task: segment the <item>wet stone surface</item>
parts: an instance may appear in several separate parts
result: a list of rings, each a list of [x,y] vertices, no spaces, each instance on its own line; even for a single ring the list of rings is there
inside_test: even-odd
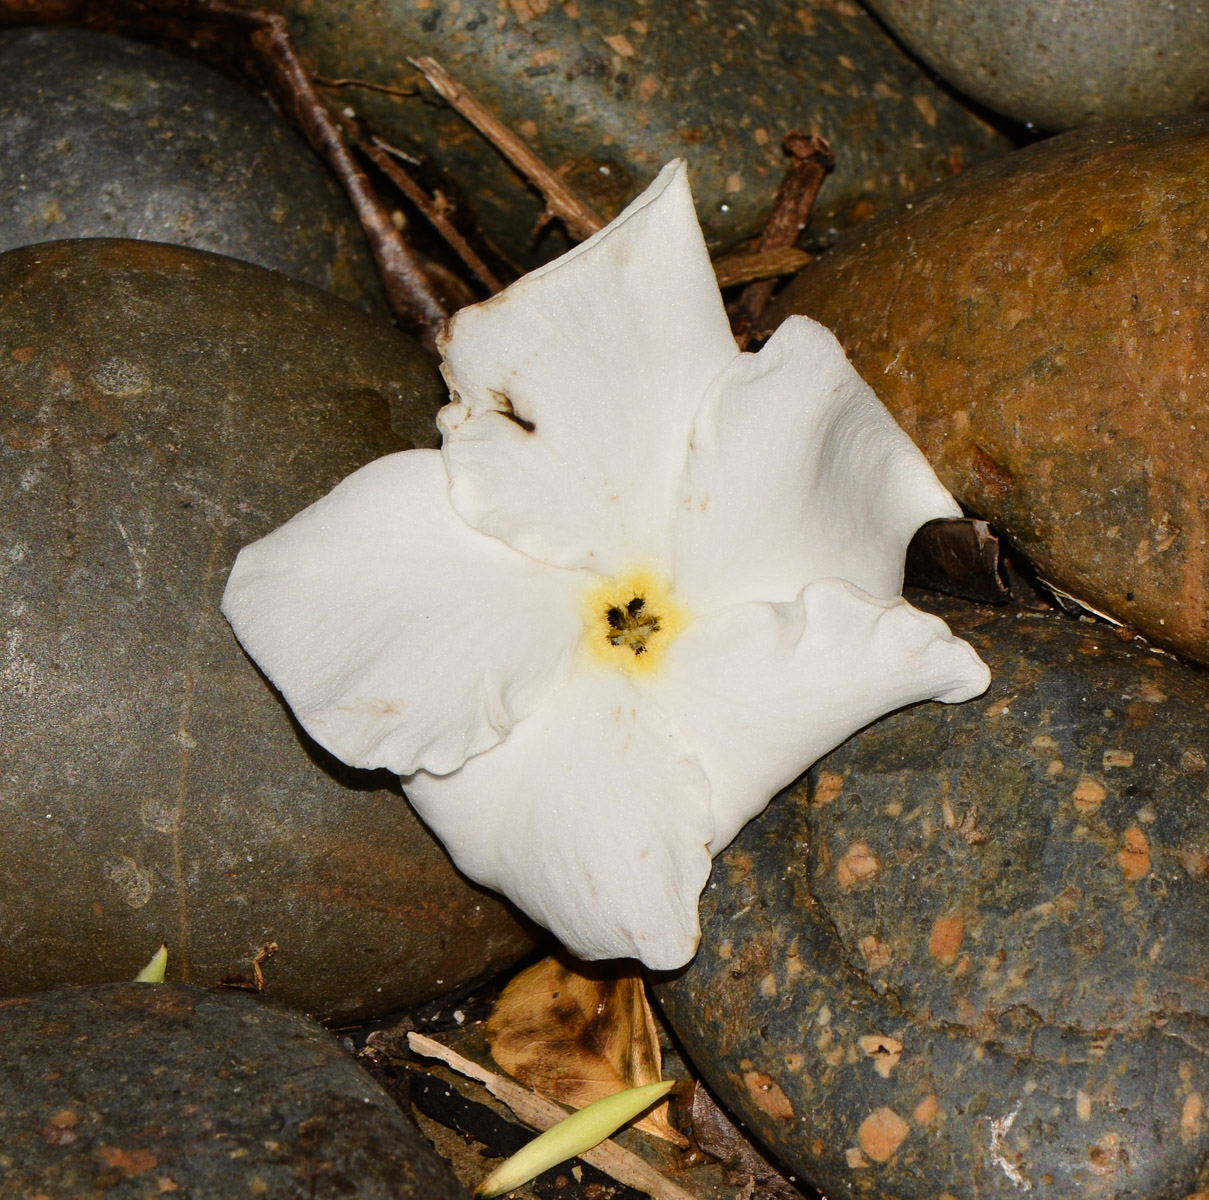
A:
[[[1030,1191],[1051,1200],[1098,1197],[1181,1200],[1209,1182],[1209,679],[1140,643],[1124,644],[1108,627],[1048,614],[1021,614],[929,598],[926,603],[974,645],[994,672],[989,693],[962,706],[920,705],[881,720],[822,760],[717,858],[703,901],[703,947],[683,976],[658,986],[659,998],[686,1050],[712,1088],[782,1160],[832,1198],[1000,1200]]]
[[[444,397],[432,357],[398,332],[319,290],[237,261],[158,243],[97,240],[49,243],[0,255],[0,827],[0,985],[4,995],[133,975],[162,940],[180,977],[209,984],[235,973],[249,979],[258,947],[276,941],[280,950],[265,966],[268,997],[316,1014],[350,1018],[428,999],[511,962],[531,946],[530,936],[501,900],[464,882],[406,804],[395,776],[347,770],[305,736],[239,647],[218,607],[236,552],[318,498],[353,470],[381,454],[439,441],[433,418]]]
[[[929,458],[946,486],[976,515],[987,518],[1021,548],[1047,581],[1197,661],[1209,662],[1209,513],[1209,347],[1202,326],[1209,286],[1209,119],[1190,118],[1070,132],[976,168],[870,223],[802,272],[774,306],[770,321],[801,311],[834,329],[855,365]]]
[[[59,990],[0,1002],[0,1043],[4,1044],[5,1068],[0,1075],[0,1198],[22,1200],[32,1197],[107,1196],[150,1198],[176,1194],[202,1200],[264,1195],[375,1200],[458,1200],[469,1195],[384,1090],[361,1069],[326,1030],[300,1015],[273,1008],[253,997],[173,984],[115,984]]]
[[[124,237],[192,246],[257,263],[319,286],[381,315],[388,313],[383,292],[358,223],[336,181],[296,133],[263,102],[199,63],[178,58],[143,44],[78,28],[17,29],[0,34],[0,251],[49,240],[89,237]]]
[[[998,0],[994,4],[972,5],[960,0],[867,0],[868,4],[913,51],[961,91],[993,110],[1047,130],[1064,129],[1098,120],[1120,120],[1202,110],[1209,106],[1209,8],[1198,2],[1155,4],[1145,0],[1103,0],[1093,5],[1073,5],[1060,0]]]
[[[850,0],[809,0],[793,5],[761,0],[738,7],[711,0],[665,6],[636,0],[515,0],[510,4],[445,0],[273,0],[266,6],[286,14],[296,37],[325,74],[409,89],[423,83],[407,58],[432,54],[608,218],[641,190],[663,164],[676,156],[688,159],[698,212],[712,247],[730,247],[761,230],[785,168],[780,139],[793,128],[824,135],[836,150],[837,170],[824,184],[816,211],[817,229],[861,220],[891,199],[910,193],[1010,144],[959,106],[893,43],[870,16]],[[339,95],[400,145],[425,151],[467,196],[489,234],[512,254],[531,261],[532,233],[542,209],[535,195],[466,121],[437,106],[425,84],[415,96],[388,96],[365,89],[344,88]],[[536,257],[550,258],[566,244],[547,235]]]

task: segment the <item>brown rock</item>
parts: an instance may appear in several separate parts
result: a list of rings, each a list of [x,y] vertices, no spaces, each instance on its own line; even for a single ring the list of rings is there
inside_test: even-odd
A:
[[[378,455],[437,440],[433,417],[443,397],[432,357],[394,329],[319,290],[258,267],[179,247],[132,241],[51,242],[0,255],[0,749],[0,993],[9,994],[132,976],[162,940],[169,945],[171,976],[210,984],[232,973],[251,978],[258,948],[275,941],[279,951],[264,966],[269,997],[312,1012],[349,1018],[427,999],[512,961],[531,945],[528,933],[504,902],[464,881],[410,810],[393,775],[347,769],[298,731],[285,708],[240,649],[218,608],[225,579],[238,550],[323,494],[348,473]]]
[[[1204,498],[1209,492],[1209,351],[1203,319],[1209,295],[1209,120],[1192,118],[1070,133],[968,171],[870,223],[801,274],[776,306],[772,319],[803,312],[834,328],[857,367],[929,457],[944,482],[964,504],[1008,533],[1050,582],[1152,638],[1209,663],[1209,527]]]

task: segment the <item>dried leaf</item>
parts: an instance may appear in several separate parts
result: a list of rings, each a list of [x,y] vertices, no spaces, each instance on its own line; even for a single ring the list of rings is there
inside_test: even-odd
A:
[[[802,1194],[763,1154],[718,1106],[703,1086],[695,1084],[690,1109],[694,1139],[701,1150],[722,1162],[732,1172],[748,1176],[764,1193],[779,1200],[802,1200]]]
[[[541,1094],[578,1108],[624,1089],[658,1082],[661,1078],[661,1057],[655,1025],[640,974],[636,970],[622,974],[578,963],[573,967],[551,956],[517,975],[501,993],[485,1029],[493,1057],[504,1070]],[[665,1102],[637,1123],[639,1128],[684,1147],[689,1143],[670,1123]]]
[[[968,518],[941,518],[926,523],[917,531],[907,550],[906,577],[914,585],[984,603],[1003,604],[1009,599],[1009,591],[1001,576],[1000,543],[985,521]]]

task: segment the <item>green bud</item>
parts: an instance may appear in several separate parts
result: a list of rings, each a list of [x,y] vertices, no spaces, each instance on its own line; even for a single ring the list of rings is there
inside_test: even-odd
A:
[[[501,1195],[523,1185],[547,1169],[590,1150],[667,1094],[674,1087],[674,1081],[668,1080],[621,1091],[596,1101],[568,1117],[540,1135],[498,1167],[477,1186],[475,1195],[487,1198]]]
[[[161,945],[146,965],[135,977],[135,982],[157,983],[164,982],[168,955],[166,945]]]

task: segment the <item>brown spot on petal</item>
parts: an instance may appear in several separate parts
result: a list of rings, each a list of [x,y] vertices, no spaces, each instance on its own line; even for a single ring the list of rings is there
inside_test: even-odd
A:
[[[862,1123],[858,1131],[858,1141],[861,1149],[873,1162],[884,1163],[895,1154],[910,1131],[909,1126],[894,1110],[887,1107],[880,1107],[872,1112]]]
[[[534,422],[524,417],[516,411],[513,401],[507,394],[493,389],[489,389],[491,396],[497,407],[495,411],[513,422],[526,432],[531,433],[535,431],[536,427]]]

